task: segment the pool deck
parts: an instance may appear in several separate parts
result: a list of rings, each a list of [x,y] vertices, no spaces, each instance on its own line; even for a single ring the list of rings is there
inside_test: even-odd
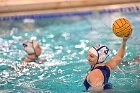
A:
[[[108,7],[120,7],[133,5],[132,6],[139,4],[140,4],[140,0],[39,0],[41,1],[33,0],[0,0],[0,18],[1,16],[24,15],[25,13],[28,14],[45,13],[54,13],[61,12],[78,11],[98,9],[104,9],[108,4]]]

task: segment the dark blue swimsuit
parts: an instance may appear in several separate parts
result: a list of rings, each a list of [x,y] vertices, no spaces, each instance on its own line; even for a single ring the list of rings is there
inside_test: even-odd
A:
[[[110,75],[110,71],[108,67],[106,66],[99,66],[93,69],[91,69],[91,71],[95,69],[99,69],[102,73],[104,77],[104,83],[103,81],[104,86],[104,90],[107,89],[111,89],[112,87],[113,86],[109,83],[108,82]],[[85,78],[84,85],[86,89],[86,91],[92,86],[88,83],[87,78]]]

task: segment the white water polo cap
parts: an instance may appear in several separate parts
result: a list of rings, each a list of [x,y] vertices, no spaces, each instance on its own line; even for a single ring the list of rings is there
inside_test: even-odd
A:
[[[96,45],[89,49],[90,52],[98,57],[97,64],[100,63],[104,62],[105,60],[109,55],[109,48],[106,46],[99,44]]]
[[[31,54],[35,54],[36,55],[35,47],[39,44],[35,41],[33,40],[27,40],[22,43],[24,44],[22,44],[24,49],[26,53],[30,55]]]

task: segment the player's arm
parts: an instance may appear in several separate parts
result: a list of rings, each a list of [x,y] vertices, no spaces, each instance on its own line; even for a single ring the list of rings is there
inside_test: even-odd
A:
[[[126,45],[126,41],[127,41],[129,37],[124,37],[121,44],[119,49],[116,55],[105,64],[110,68],[110,72],[111,71],[117,66],[124,56],[125,52]]]

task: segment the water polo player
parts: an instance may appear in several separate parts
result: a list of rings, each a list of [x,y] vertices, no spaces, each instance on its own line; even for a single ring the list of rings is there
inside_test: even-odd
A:
[[[22,45],[23,45],[24,50],[28,55],[24,58],[23,63],[23,64],[31,62],[35,62],[40,63],[41,62],[45,62],[48,60],[43,60],[38,58],[41,54],[42,49],[41,48],[39,44],[39,43],[34,40],[27,40],[25,41],[24,41]]]
[[[129,37],[123,37],[123,39],[119,49],[116,55],[108,61],[106,63],[105,60],[108,56],[109,50],[107,46],[101,45],[100,44],[96,45],[89,49],[88,54],[88,55],[87,59],[90,65],[91,65],[91,69],[86,76],[84,83],[84,85],[86,89],[86,91],[90,90],[95,91],[101,91],[107,89],[111,89],[112,87],[110,83],[108,81],[110,76],[110,72],[112,72],[112,71],[121,61],[124,56],[125,52],[126,42],[127,41]]]

